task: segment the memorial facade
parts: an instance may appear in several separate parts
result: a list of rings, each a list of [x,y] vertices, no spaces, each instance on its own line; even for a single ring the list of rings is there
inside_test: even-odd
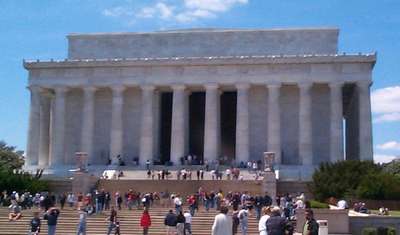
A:
[[[307,178],[311,169],[322,162],[349,159],[373,160],[370,90],[376,54],[338,54],[338,42],[339,30],[334,28],[308,29],[238,30],[204,29],[135,33],[68,34],[68,58],[64,60],[25,60],[24,67],[29,71],[29,87],[31,98],[26,165],[27,169],[42,167],[52,169],[63,169],[74,164],[74,152],[87,152],[90,166],[100,168],[120,158],[129,166],[137,160],[143,166],[148,159],[161,164],[168,162],[180,166],[180,158],[189,154],[198,160],[211,162],[217,160],[226,164],[262,160],[264,151],[275,152],[276,168],[282,178]]]

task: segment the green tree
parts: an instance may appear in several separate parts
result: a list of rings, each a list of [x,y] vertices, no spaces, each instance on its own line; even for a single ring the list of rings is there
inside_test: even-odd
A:
[[[0,141],[0,167],[1,167],[5,169],[10,169],[14,170],[15,169],[19,169],[23,166],[24,162],[23,155],[23,151],[18,151],[17,152],[16,147],[7,145],[5,141]]]
[[[384,164],[383,163],[383,168],[385,172],[393,174],[400,176],[400,159],[395,159],[397,160],[392,160],[391,162]]]
[[[358,187],[365,176],[370,174],[373,175],[382,171],[382,169],[379,165],[375,164],[371,161],[363,161],[350,160],[346,161],[342,161],[334,163],[322,163],[317,170],[313,173],[312,181],[309,185],[309,189],[317,200],[324,201],[331,197],[339,198],[352,197],[356,196],[356,192]]]
[[[385,172],[381,172],[376,174],[369,174],[364,177],[357,188],[356,193],[358,198],[366,199],[379,200],[400,200],[400,176],[393,174]]]

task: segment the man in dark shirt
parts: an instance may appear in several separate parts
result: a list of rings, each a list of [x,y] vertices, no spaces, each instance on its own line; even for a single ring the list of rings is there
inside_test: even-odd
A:
[[[110,235],[113,229],[116,229],[117,223],[116,224],[117,220],[117,212],[114,207],[115,206],[111,206],[111,210],[110,215],[108,218],[109,224],[108,228],[108,232],[107,235]]]
[[[318,235],[319,226],[315,219],[314,218],[313,212],[311,209],[307,209],[305,212],[306,221],[303,227],[303,235]]]
[[[44,215],[44,220],[47,220],[48,228],[48,235],[55,235],[56,228],[58,216],[59,216],[60,212],[57,208],[51,207],[53,208],[49,208],[47,212]]]
[[[267,220],[266,224],[267,230],[267,234],[280,235],[284,235],[285,233],[286,219],[280,216],[281,214],[280,208],[278,207],[274,207],[271,212],[271,217]]]
[[[169,212],[166,216],[164,220],[164,224],[166,225],[167,229],[167,234],[175,234],[176,230],[177,221],[177,217],[173,212],[173,210],[169,210]]]
[[[40,231],[41,221],[39,217],[39,212],[34,212],[33,214],[33,218],[30,223],[31,228],[29,234],[30,235],[38,235]]]

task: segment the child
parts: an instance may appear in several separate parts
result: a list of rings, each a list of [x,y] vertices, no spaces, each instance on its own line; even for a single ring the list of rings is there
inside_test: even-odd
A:
[[[31,221],[30,222],[31,229],[30,230],[29,235],[39,235],[40,231],[41,221],[39,216],[39,212],[34,212],[33,215],[33,217]]]

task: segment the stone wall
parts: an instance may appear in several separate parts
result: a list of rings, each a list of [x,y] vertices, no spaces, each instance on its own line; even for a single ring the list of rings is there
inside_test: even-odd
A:
[[[396,233],[397,235],[400,231],[400,217],[375,216],[351,216],[350,219],[350,231],[352,235],[362,235],[362,232],[363,228],[369,228],[374,227],[372,228],[385,227],[392,227],[396,228]]]
[[[211,56],[263,55],[268,54],[276,55],[283,54],[332,54],[337,53],[338,29],[327,29],[287,29],[265,30],[190,30],[170,31],[146,33],[116,33],[94,34],[72,34],[68,36],[69,42],[69,59],[88,58],[109,58],[164,57]]]

